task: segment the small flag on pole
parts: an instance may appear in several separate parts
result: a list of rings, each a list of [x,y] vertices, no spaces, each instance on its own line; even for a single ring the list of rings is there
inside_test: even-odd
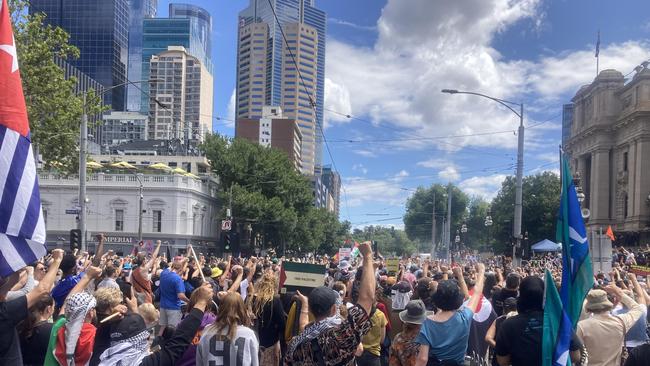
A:
[[[599,57],[600,45],[600,32],[598,29],[597,37],[597,41],[596,45],[595,56],[596,58]]]
[[[611,239],[612,242],[616,240],[611,225],[609,225],[606,232],[606,236],[610,239]]]
[[[7,0],[0,0],[0,276],[5,277],[33,262],[46,254],[45,246],[46,232],[42,210],[34,157],[31,143],[28,118],[19,70],[16,45],[13,35]]]

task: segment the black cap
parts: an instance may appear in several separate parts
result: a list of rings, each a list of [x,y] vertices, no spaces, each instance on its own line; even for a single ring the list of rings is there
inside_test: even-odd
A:
[[[111,328],[110,338],[112,342],[117,342],[125,340],[133,337],[141,333],[147,329],[145,323],[144,319],[138,314],[133,313],[127,315],[119,322],[114,324]]]
[[[325,286],[321,286],[313,289],[310,293],[308,297],[309,308],[315,317],[320,317],[327,314],[331,308],[336,302],[338,295],[334,290]]]

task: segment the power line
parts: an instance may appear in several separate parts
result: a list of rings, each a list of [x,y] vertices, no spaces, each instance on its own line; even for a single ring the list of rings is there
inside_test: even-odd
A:
[[[268,0],[269,7],[271,8],[273,15],[282,36],[282,38],[298,74],[302,88],[303,88],[309,99],[311,107],[314,111],[317,121],[318,119],[318,111],[316,107],[316,104],[313,99],[311,94],[307,88],[302,73],[287,39],[282,25],[278,17],[271,0]],[[326,137],[322,128],[322,124],[316,123],[320,132],[327,151],[333,166],[336,172],[340,172],[333,157]],[[349,208],[346,190],[341,180],[341,188],[343,191],[346,204],[347,216],[349,220]]]

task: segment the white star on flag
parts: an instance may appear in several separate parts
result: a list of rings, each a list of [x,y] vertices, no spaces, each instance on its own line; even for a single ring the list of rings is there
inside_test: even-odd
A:
[[[16,48],[15,43],[15,38],[14,40],[12,36],[12,44],[10,45],[4,44],[6,45],[0,45],[0,49],[8,54],[12,57],[12,69],[11,71],[12,73],[18,70],[19,66],[18,65],[18,60]]]

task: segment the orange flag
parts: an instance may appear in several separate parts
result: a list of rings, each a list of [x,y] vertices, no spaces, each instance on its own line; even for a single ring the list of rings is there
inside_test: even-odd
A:
[[[615,241],[615,237],[613,231],[611,227],[611,225],[609,225],[606,232],[606,236],[607,236],[613,241]]]

